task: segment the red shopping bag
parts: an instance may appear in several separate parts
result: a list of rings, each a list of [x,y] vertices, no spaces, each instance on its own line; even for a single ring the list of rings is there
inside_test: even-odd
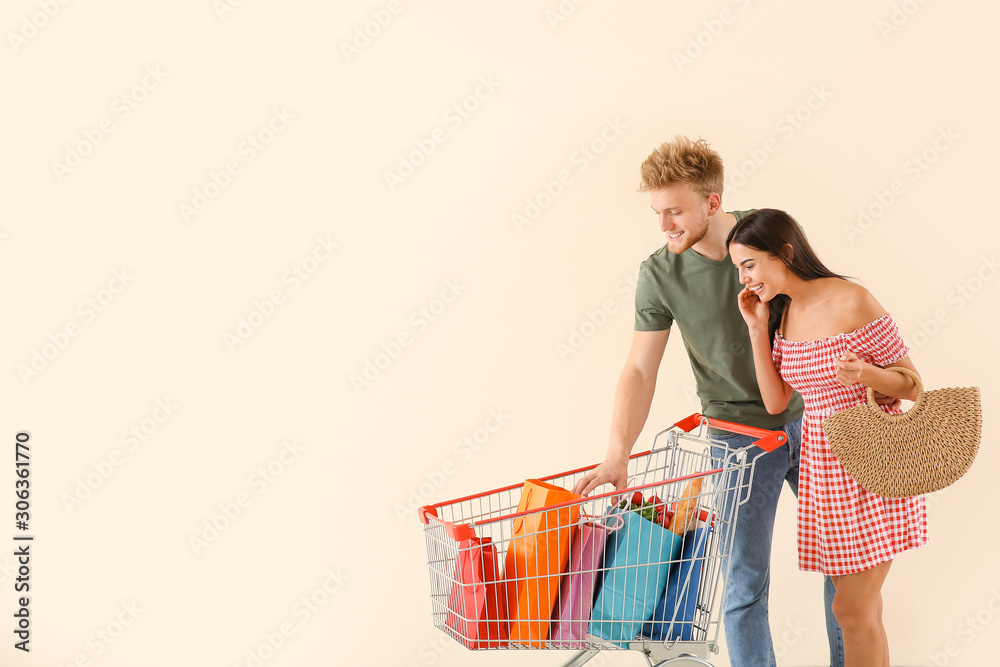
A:
[[[536,480],[527,480],[524,485],[517,512],[530,511],[524,516],[513,520],[514,535],[506,555],[504,574],[508,607],[511,620],[510,642],[544,649],[548,635],[550,619],[559,590],[560,577],[567,567],[570,554],[570,540],[580,512],[579,504],[546,511],[531,511],[583,498],[563,488]]]
[[[469,649],[496,648],[507,644],[508,629],[506,595],[503,584],[499,580],[498,552],[489,538],[474,538],[460,542],[456,565],[456,571],[449,595],[446,625],[458,635],[457,639]]]

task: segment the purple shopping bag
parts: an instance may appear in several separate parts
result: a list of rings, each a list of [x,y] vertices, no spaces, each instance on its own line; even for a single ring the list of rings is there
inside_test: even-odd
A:
[[[558,600],[553,611],[550,640],[552,648],[586,648],[586,638],[598,579],[604,566],[604,553],[608,535],[622,526],[624,522],[616,515],[617,524],[610,527],[596,520],[584,520],[577,527],[572,544],[568,568],[562,579]]]

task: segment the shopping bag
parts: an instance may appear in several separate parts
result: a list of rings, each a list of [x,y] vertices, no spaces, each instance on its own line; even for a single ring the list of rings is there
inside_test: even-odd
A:
[[[600,572],[604,567],[604,553],[609,534],[625,524],[619,514],[616,525],[608,526],[598,521],[587,520],[581,523],[573,537],[568,569],[561,581],[558,600],[553,613],[550,637],[555,648],[586,648],[586,635],[593,606],[593,602]]]
[[[595,602],[588,630],[590,634],[615,643],[624,648],[636,637],[645,621],[649,619],[664,589],[670,570],[670,561],[675,560],[679,554],[683,541],[681,537],[632,511],[624,511],[622,515],[626,525],[610,534],[606,547],[604,575]]]
[[[508,630],[506,592],[499,576],[498,552],[489,538],[474,538],[459,542],[455,573],[448,599],[448,609],[445,624],[458,635],[457,640],[469,649],[497,648],[507,643]]]
[[[712,526],[703,525],[687,533],[684,538],[680,556],[680,562],[673,566],[669,575],[665,592],[654,611],[650,621],[642,627],[642,634],[656,641],[680,640],[691,641],[695,628],[694,621],[698,598],[699,586],[704,563],[706,547]]]
[[[579,516],[579,504],[546,511],[531,511],[583,498],[563,488],[536,480],[527,480],[524,485],[517,512],[529,511],[526,515],[513,519],[514,534],[506,554],[504,573],[508,610],[511,621],[509,636],[511,642],[544,649],[548,634],[551,614],[559,589],[560,577],[567,567],[570,554],[570,540]]]

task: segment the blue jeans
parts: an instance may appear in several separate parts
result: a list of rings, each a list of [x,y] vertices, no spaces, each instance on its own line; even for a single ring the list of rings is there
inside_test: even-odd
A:
[[[738,518],[732,529],[734,533],[724,608],[724,628],[732,667],[775,667],[776,663],[768,618],[768,602],[771,546],[777,503],[785,480],[797,498],[801,436],[801,418],[782,427],[788,437],[788,444],[768,453],[755,446],[747,451],[748,462],[757,457],[748,498],[745,480],[742,489],[727,494],[724,516],[729,516],[729,509],[738,496],[747,500],[738,510]],[[825,577],[824,594],[826,620],[831,667],[842,667],[844,663],[843,636],[831,609],[834,587],[829,577]],[[724,442],[725,446],[712,446],[712,454],[719,462],[732,450],[750,446],[754,438],[737,434],[715,434],[712,438]]]

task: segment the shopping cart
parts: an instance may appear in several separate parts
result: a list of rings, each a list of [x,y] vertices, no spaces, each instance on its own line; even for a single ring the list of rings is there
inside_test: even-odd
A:
[[[768,452],[786,443],[785,434],[693,415],[656,434],[651,450],[631,455],[629,463],[629,488],[579,498],[568,492],[594,465],[471,496],[422,507],[418,513],[424,525],[434,625],[472,650],[568,649],[577,651],[564,667],[580,667],[605,649],[641,651],[650,667],[710,666],[709,654],[718,652],[721,611],[735,522],[750,493],[754,460],[748,457],[749,448],[730,450],[712,436],[709,428],[757,437],[755,445]],[[553,493],[543,507],[531,509],[530,493]]]

